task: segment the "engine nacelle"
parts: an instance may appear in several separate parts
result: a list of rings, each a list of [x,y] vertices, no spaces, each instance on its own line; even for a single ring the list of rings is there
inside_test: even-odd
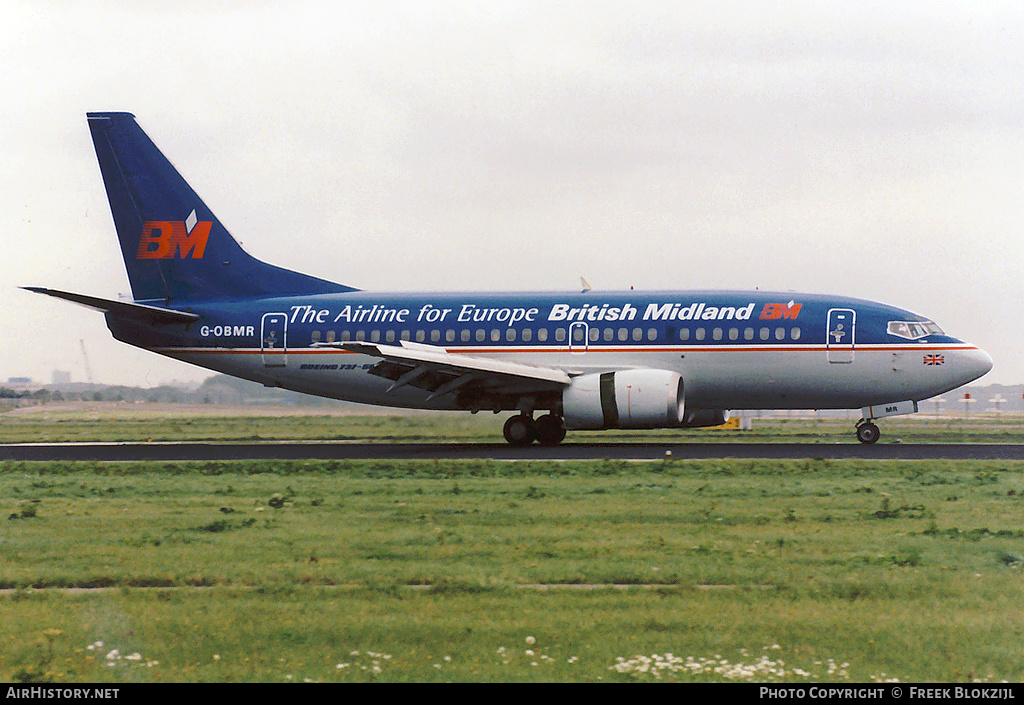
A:
[[[680,374],[664,370],[638,369],[584,375],[574,378],[572,384],[563,391],[562,403],[565,426],[570,429],[648,428],[680,427],[685,421],[684,385]]]
[[[682,425],[688,428],[709,427],[723,425],[729,420],[730,414],[728,410],[708,409],[695,409],[686,411],[685,417]]]

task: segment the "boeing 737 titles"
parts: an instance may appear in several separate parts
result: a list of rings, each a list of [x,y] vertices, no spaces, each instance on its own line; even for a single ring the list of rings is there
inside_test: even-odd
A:
[[[875,419],[917,411],[919,402],[979,378],[993,366],[981,349],[950,336],[925,317],[891,306],[847,297],[755,291],[648,291],[556,293],[385,293],[365,291],[269,265],[248,255],[143,131],[130,113],[98,111],[87,116],[134,300],[117,301],[37,287],[28,289],[101,310],[115,339],[173,358],[264,384],[337,399],[405,408],[515,412],[504,425],[504,437],[513,445],[561,443],[568,429],[687,428],[722,424],[732,409],[863,409],[855,432],[860,442],[874,443],[880,435]]]

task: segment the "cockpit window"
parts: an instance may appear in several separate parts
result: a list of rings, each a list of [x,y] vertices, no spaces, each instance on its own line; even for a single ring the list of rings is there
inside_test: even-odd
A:
[[[931,335],[944,335],[944,333],[938,325],[930,321],[915,321],[911,322],[893,321],[889,321],[887,332],[891,335],[911,340],[916,340]]]

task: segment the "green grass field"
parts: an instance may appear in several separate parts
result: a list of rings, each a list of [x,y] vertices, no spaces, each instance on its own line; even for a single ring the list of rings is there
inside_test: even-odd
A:
[[[0,467],[0,582],[4,619],[0,621],[0,680],[69,682],[230,681],[725,681],[1020,681],[1024,671],[1024,462],[738,461],[617,462],[366,461],[154,463],[3,463]]]
[[[454,413],[425,413],[363,415],[283,408],[227,409],[205,405],[137,405],[113,403],[81,403],[31,407],[0,414],[0,443],[65,442],[222,441],[257,442],[267,440],[314,440],[382,442],[482,442],[503,443],[502,426],[506,415]],[[753,443],[778,442],[813,443],[856,443],[852,429],[859,415],[851,411],[847,418],[781,417],[754,418],[752,431],[701,429],[638,431],[571,431],[565,442],[592,443],[634,441]],[[881,420],[882,442],[995,443],[1024,443],[1024,416],[988,414],[966,418],[917,416]]]

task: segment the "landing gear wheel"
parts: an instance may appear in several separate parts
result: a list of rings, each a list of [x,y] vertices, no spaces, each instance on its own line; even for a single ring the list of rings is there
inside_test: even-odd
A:
[[[539,444],[545,446],[556,446],[565,438],[566,432],[562,419],[558,416],[552,414],[548,414],[535,420],[536,437]]]
[[[528,446],[536,439],[537,435],[536,425],[531,417],[526,415],[517,415],[509,418],[506,422],[503,429],[503,433],[506,440],[510,445],[517,446]]]
[[[880,436],[880,431],[877,425],[869,421],[858,425],[856,431],[857,438],[861,443],[870,444],[877,442]]]

